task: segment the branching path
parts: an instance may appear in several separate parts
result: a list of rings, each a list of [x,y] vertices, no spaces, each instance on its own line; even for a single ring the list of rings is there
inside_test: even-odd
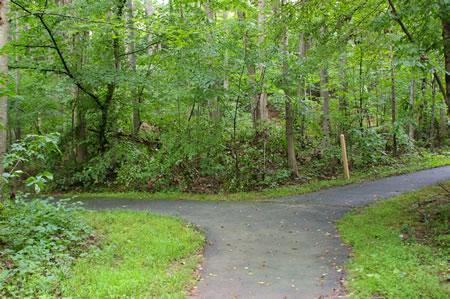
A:
[[[341,269],[348,257],[348,248],[343,244],[333,224],[354,207],[395,196],[406,191],[416,189],[450,179],[450,166],[438,168],[361,184],[356,184],[303,195],[258,202],[211,202],[189,201],[154,201],[119,199],[111,200],[94,199],[86,200],[88,209],[108,209],[123,208],[149,211],[162,214],[176,215],[203,228],[207,233],[207,242],[201,280],[198,286],[196,296],[201,298],[304,298],[333,297],[339,295],[340,281],[345,275]]]

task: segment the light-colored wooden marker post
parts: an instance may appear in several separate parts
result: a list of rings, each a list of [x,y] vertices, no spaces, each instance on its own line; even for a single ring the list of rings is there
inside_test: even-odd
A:
[[[346,147],[345,138],[344,134],[342,134],[340,135],[340,139],[341,145],[343,158],[344,170],[345,175],[347,179],[350,179],[349,169],[348,165],[348,161]]]

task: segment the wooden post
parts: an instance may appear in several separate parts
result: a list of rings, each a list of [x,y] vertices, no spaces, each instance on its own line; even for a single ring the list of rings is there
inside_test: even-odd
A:
[[[346,147],[345,138],[344,134],[341,134],[340,137],[342,151],[344,168],[344,172],[347,179],[351,179],[350,178],[348,163]]]

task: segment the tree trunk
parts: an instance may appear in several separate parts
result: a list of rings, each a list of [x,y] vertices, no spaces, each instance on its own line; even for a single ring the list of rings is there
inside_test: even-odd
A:
[[[269,115],[268,113],[267,102],[268,97],[264,82],[263,84],[261,92],[257,92],[255,97],[254,112],[254,118],[255,128],[258,128],[258,124],[267,122]],[[262,55],[261,47],[264,42],[263,27],[265,19],[263,14],[265,7],[265,0],[258,0],[258,30],[259,34],[258,38],[259,48],[259,55]],[[259,77],[264,81],[264,72],[265,71],[263,66],[260,66],[258,70]]]
[[[445,71],[446,71],[445,78],[446,87],[445,90],[446,96],[444,97],[446,101],[447,107],[447,114],[450,114],[450,18],[447,17],[446,19],[442,19],[442,29],[443,27],[442,33],[444,44],[444,49]]]
[[[342,89],[343,94],[339,96],[339,111],[341,119],[339,122],[339,136],[342,134],[346,134],[347,118],[347,103],[346,98],[348,86],[346,80],[346,72],[347,58],[345,52],[339,61],[341,68],[339,76],[340,76],[340,78]]]
[[[74,127],[75,149],[75,158],[76,162],[83,163],[88,159],[87,136],[86,112],[83,106],[84,94],[81,93],[79,87],[73,84],[72,91],[72,96],[75,101],[74,113],[73,117]],[[80,60],[74,65],[77,65],[77,69],[82,69],[84,65],[87,61],[87,57],[82,49],[77,49],[77,44],[84,38],[89,39],[89,35],[88,31],[83,33],[77,33],[73,39],[73,45],[72,50],[74,53],[74,57],[79,56]],[[67,0],[65,1],[61,1],[57,4],[61,7],[66,4],[72,3],[72,0]],[[78,50],[78,53],[74,52]]]
[[[254,66],[253,66],[249,64],[247,66],[247,70],[249,77],[250,85],[254,86],[256,82],[255,78],[255,74],[256,74]],[[247,31],[245,31],[243,38],[244,49],[244,53],[248,53],[250,49],[249,48],[249,40]],[[255,107],[252,107],[251,111],[252,113],[253,126],[257,131],[257,124],[255,116]],[[238,12],[238,16],[239,20],[243,21],[246,17],[245,12],[239,11]],[[256,96],[254,102],[257,102],[256,93],[257,93],[256,89],[252,88],[252,96]]]
[[[8,120],[8,111],[7,96],[2,96],[0,99],[0,174],[4,173],[3,161],[6,151],[7,138],[6,133],[7,126]],[[9,6],[9,0],[0,0],[0,49],[2,49],[9,41],[10,23],[8,17],[10,11]],[[8,67],[9,57],[6,53],[0,56],[0,75],[2,79],[6,79],[8,74]],[[5,89],[6,87],[3,83],[0,86],[1,89]]]
[[[214,120],[218,118],[220,114],[219,109],[217,98],[213,99],[208,99],[208,101],[207,101],[210,117],[210,118]],[[215,17],[214,12],[211,8],[209,2],[205,2],[204,7],[205,7],[205,11],[212,25],[215,21]],[[213,43],[213,42],[212,29],[208,34],[210,42]],[[212,66],[214,62],[213,61],[211,58],[209,62]],[[216,87],[216,83],[214,83],[214,90]]]
[[[295,146],[294,125],[294,119],[292,109],[292,101],[289,94],[286,94],[285,110],[286,116],[286,134],[288,149],[288,163],[289,167],[292,171],[297,177],[299,176],[297,163],[296,158]]]
[[[136,57],[135,53],[134,53],[136,49],[135,42],[134,23],[133,19],[134,15],[134,5],[133,0],[127,0],[128,8],[129,37],[130,41],[128,48],[129,54],[130,52],[129,58],[130,68],[135,74],[137,69],[136,66]],[[139,131],[141,123],[140,116],[140,104],[141,100],[138,96],[138,92],[135,87],[132,92],[133,106],[133,134],[136,135]]]
[[[443,143],[442,141],[446,139],[448,143],[447,136],[447,114],[444,108],[444,100],[441,100],[440,119],[440,146],[445,145],[444,141]]]
[[[395,75],[393,59],[394,61],[394,54],[393,47],[391,44],[390,49],[390,53],[391,73],[391,104],[392,120],[393,140],[393,155],[397,157],[397,141],[395,129],[396,115],[396,109],[395,88]]]
[[[435,109],[436,95],[436,91],[435,80],[433,80],[433,86],[432,105],[432,113],[431,117],[430,134],[430,149],[433,153],[434,149],[434,131],[435,113]]]
[[[283,84],[285,95],[285,103],[286,125],[286,133],[288,156],[288,164],[290,169],[297,177],[299,176],[297,163],[296,158],[295,146],[294,125],[294,120],[292,108],[292,100],[290,94],[289,87],[287,87],[288,70],[287,63],[286,59],[283,63]],[[285,58],[289,56],[287,54],[288,48],[288,44],[287,27],[285,27],[282,38],[282,51]],[[277,7],[274,7],[274,10],[277,11]]]
[[[101,118],[99,127],[98,131],[99,147],[101,153],[105,152],[108,142],[107,135],[110,119],[109,120],[111,106],[113,105],[114,94],[116,90],[116,83],[115,82],[107,84],[107,90],[101,110]],[[112,39],[113,53],[113,61],[116,71],[121,71],[122,65],[120,57],[120,41],[118,32],[114,30]],[[123,16],[123,10],[126,3],[121,1],[117,4],[117,9],[115,18],[119,21]],[[116,110],[120,109],[117,106]]]
[[[304,76],[300,76],[297,82],[297,87],[296,91],[301,107],[305,104],[305,102],[307,95],[307,91],[306,80]],[[299,37],[298,56],[301,63],[304,58],[307,50],[306,40],[305,42],[304,32],[300,32]],[[304,110],[301,108],[299,112],[300,128],[300,136],[299,141],[303,149],[305,145],[304,139],[305,117],[305,113],[301,110]]]
[[[307,50],[306,47],[306,42],[304,36],[304,32],[299,33],[299,41],[298,54],[299,60],[300,60],[304,59]],[[297,96],[301,99],[299,100],[304,101],[307,95],[307,92],[304,79],[303,76],[302,76],[297,83]]]
[[[320,71],[320,95],[323,100],[323,106],[322,104],[323,114],[323,120],[322,125],[324,137],[323,144],[324,148],[328,147],[330,143],[329,138],[330,140],[329,131],[330,133],[329,111],[329,103],[328,80],[328,73],[326,68],[325,68],[321,70]]]
[[[74,112],[75,141],[76,143],[75,147],[76,151],[76,161],[80,163],[85,162],[88,158],[88,151],[87,146],[85,143],[87,139],[87,128],[85,116],[85,112],[83,108],[81,102],[83,101],[82,97],[85,95],[81,95],[77,87],[73,87],[73,96],[76,100]]]
[[[410,93],[411,117],[410,121],[412,121],[414,118],[414,105],[415,87],[415,80],[412,76],[410,88]],[[411,143],[415,142],[414,141],[414,127],[412,123],[410,124],[409,125],[409,138]]]
[[[152,0],[145,0],[145,8],[146,16],[149,17],[153,16],[154,12],[155,12],[152,4]],[[147,36],[147,40],[149,44],[152,42],[153,38],[152,34],[148,34]],[[153,46],[148,48],[148,54],[151,55],[152,55],[154,51],[154,47]]]
[[[21,139],[22,132],[21,127],[21,121],[20,123],[21,115],[20,102],[18,98],[16,98],[15,101],[15,121],[13,129],[12,127],[14,134],[14,139],[10,142],[12,143]],[[15,69],[15,90],[16,96],[20,96],[20,84],[21,74],[19,69]],[[20,35],[19,33],[22,28],[20,25],[19,20],[19,13],[17,13],[15,22],[16,30],[15,40],[17,41],[20,40]],[[19,54],[16,54],[15,59],[15,61],[18,65],[20,58]],[[9,113],[12,113],[12,111],[8,110]]]
[[[227,73],[228,69],[228,49],[225,49],[224,56],[224,65],[225,75],[223,83],[223,88],[226,90],[230,89],[229,88],[229,82]],[[223,14],[223,20],[225,28],[226,35],[228,35],[229,32],[227,24],[226,24],[228,16],[228,12],[224,11]]]

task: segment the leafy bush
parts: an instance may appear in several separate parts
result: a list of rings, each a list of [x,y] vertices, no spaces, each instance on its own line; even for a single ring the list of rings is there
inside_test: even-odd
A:
[[[387,154],[385,151],[386,140],[382,134],[377,133],[374,129],[368,128],[364,128],[360,129],[355,129],[351,131],[352,138],[355,140],[354,149],[352,156],[353,166],[357,168],[362,168],[379,163]]]
[[[81,218],[79,214],[81,210],[78,206],[68,206],[66,202],[60,201],[53,203],[48,200],[38,199],[26,201],[20,199],[15,201],[7,201],[0,204],[0,246],[1,250],[0,259],[0,295],[8,297],[19,297],[38,296],[58,292],[59,282],[65,278],[69,266],[75,258],[83,254],[93,242],[93,238],[87,225]]]
[[[58,135],[39,136],[29,135],[19,142],[12,145],[11,150],[5,157],[4,165],[7,172],[0,175],[0,198],[12,198],[5,201],[0,201],[0,296],[9,297],[20,297],[43,296],[57,293],[59,284],[65,277],[69,266],[75,259],[86,251],[94,239],[86,223],[82,221],[79,214],[82,209],[77,205],[69,205],[65,200],[53,202],[44,199],[24,200],[24,194],[11,192],[13,183],[18,182],[23,178],[27,187],[32,187],[36,193],[40,192],[48,181],[53,179],[52,173],[45,171],[32,176],[24,177],[27,172],[37,172],[46,165],[48,156],[53,153],[60,153],[57,145]],[[20,166],[25,167],[27,171],[16,170]]]

